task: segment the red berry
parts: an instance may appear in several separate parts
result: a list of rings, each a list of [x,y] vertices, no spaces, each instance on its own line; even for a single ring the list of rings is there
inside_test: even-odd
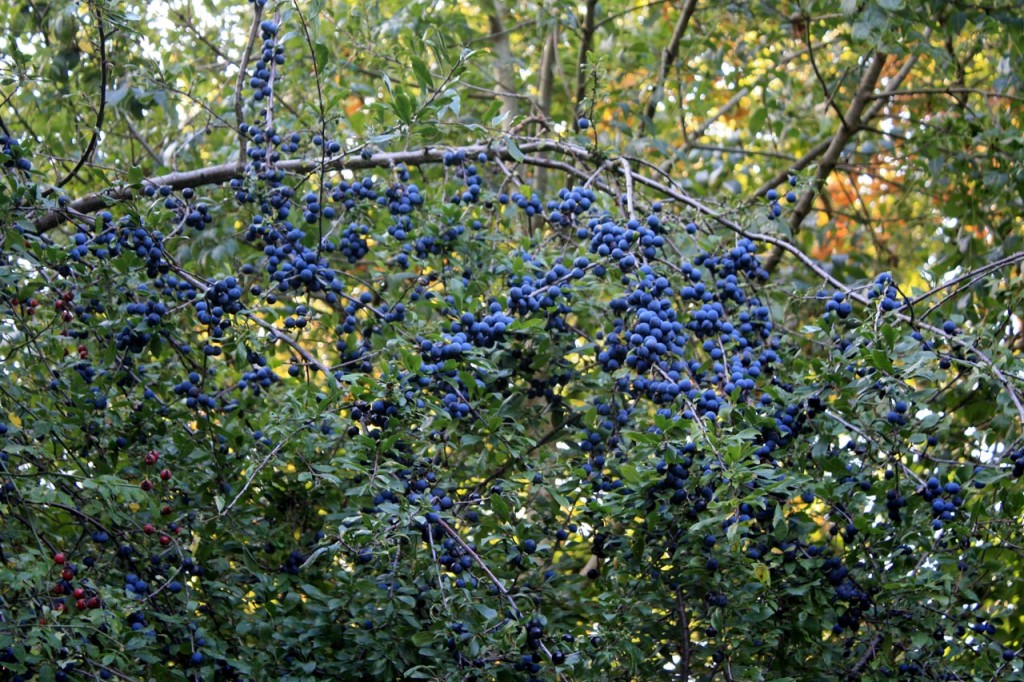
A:
[[[165,468],[160,471],[159,475],[162,480],[166,481],[171,479],[172,475],[171,470]]]
[[[145,523],[142,529],[145,534],[153,534],[156,530],[155,526],[151,523]]]
[[[154,464],[158,461],[159,457],[159,453],[155,450],[151,450],[145,455],[144,460],[146,464],[150,465]]]
[[[85,596],[85,590],[82,588],[75,588],[72,594],[73,598],[80,599]]]
[[[171,542],[171,538],[169,536],[165,535],[161,535],[159,539],[160,544],[164,546],[168,546]]]
[[[172,512],[171,508],[169,505],[165,505],[161,510],[161,514],[165,516],[170,515]]]
[[[60,595],[64,594],[64,587],[63,583],[56,583],[50,591],[55,595]]]
[[[88,600],[87,605],[91,608],[98,608],[100,605],[100,600],[98,597],[94,596]]]
[[[62,571],[61,575],[64,580],[69,581],[75,578],[75,572],[70,568],[66,568]]]
[[[144,479],[140,484],[140,488],[144,491],[149,491],[153,489],[153,484],[149,479]]]
[[[64,564],[66,560],[66,555],[63,553],[56,553],[53,557],[53,561],[57,564]]]
[[[81,610],[83,610],[86,608],[87,604],[85,599],[78,599],[76,602],[76,607]]]

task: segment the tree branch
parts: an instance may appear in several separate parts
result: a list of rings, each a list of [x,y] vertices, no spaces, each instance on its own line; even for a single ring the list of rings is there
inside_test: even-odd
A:
[[[825,150],[811,186],[803,193],[793,211],[790,221],[791,234],[797,234],[803,221],[810,212],[817,193],[825,187],[827,179],[833,171],[846,144],[862,126],[861,116],[869,100],[872,91],[880,76],[888,57],[886,53],[876,53],[862,76],[850,105],[842,118],[838,129]],[[773,270],[783,254],[779,249],[774,249],[766,260],[765,267],[769,272]]]
[[[786,181],[792,175],[802,170],[808,166],[819,156],[827,150],[830,144],[830,139],[825,139],[818,143],[807,152],[795,163],[763,184],[753,193],[753,197],[762,197],[771,189],[777,187]],[[878,95],[871,94],[867,98],[876,100],[867,110],[861,118],[861,128],[878,114],[888,100],[887,95],[896,91],[916,63],[918,55],[914,53],[904,64],[896,75],[887,84],[886,90]],[[931,29],[927,29],[924,34],[924,40],[931,36]]]
[[[586,74],[589,54],[596,29],[595,16],[597,0],[587,0],[583,29],[581,36],[576,68],[576,89],[574,99],[574,112],[577,116],[581,113],[580,108],[586,92]],[[574,121],[574,129],[578,130],[578,127]]]
[[[503,112],[508,114],[505,119],[505,125],[512,124],[512,118],[518,113],[518,99],[510,95],[515,92],[515,80],[512,68],[513,59],[508,34],[504,28],[504,9],[499,0],[493,0],[488,18],[493,41],[496,59],[495,66],[495,78],[503,103]]]
[[[990,98],[1004,99],[1016,102],[1024,102],[1024,96],[1015,95],[977,88],[961,86],[947,86],[941,87],[915,88],[871,95],[871,99],[888,99],[898,97],[905,97],[921,95],[947,95],[955,98],[959,94],[975,94]]]
[[[263,6],[258,3],[256,4],[247,44],[243,51],[242,57],[239,67],[239,71],[234,90],[234,109],[239,139],[239,155],[237,165],[241,168],[246,162],[247,138],[246,134],[242,133],[241,129],[244,122],[242,94],[252,50],[258,35],[263,10]]]
[[[658,104],[662,98],[665,80],[678,54],[679,45],[697,5],[697,0],[687,0],[687,1],[677,22],[668,45],[663,50],[657,79],[654,89],[645,109],[644,115],[640,123],[640,133],[643,134],[653,122],[653,118]]]
[[[867,647],[864,652],[851,668],[847,675],[847,679],[859,679],[861,673],[866,667],[875,657],[877,652],[877,648],[883,638],[880,634],[875,634],[868,643]]]
[[[74,179],[83,166],[90,161],[95,151],[98,140],[101,134],[104,121],[106,104],[106,94],[108,82],[106,47],[106,37],[101,10],[97,6],[92,6],[94,16],[98,25],[99,39],[99,54],[101,71],[99,88],[100,96],[96,120],[89,143],[73,168],[60,180],[54,185],[58,188],[62,187]]]
[[[682,679],[686,681],[690,680],[690,639],[691,635],[689,618],[686,609],[686,605],[682,593],[681,588],[676,588],[676,594],[677,608],[680,619],[680,625],[682,630],[681,637],[681,650],[680,654],[681,658]]]

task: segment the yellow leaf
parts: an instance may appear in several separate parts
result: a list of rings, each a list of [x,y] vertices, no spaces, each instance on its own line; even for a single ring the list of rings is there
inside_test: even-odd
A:
[[[767,586],[770,586],[771,581],[769,568],[765,564],[757,563],[754,568],[754,574],[758,581]]]

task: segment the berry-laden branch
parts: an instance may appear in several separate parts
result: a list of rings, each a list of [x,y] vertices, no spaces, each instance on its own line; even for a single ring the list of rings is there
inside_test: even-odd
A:
[[[314,356],[304,347],[289,335],[257,315],[243,310],[241,314],[271,334],[274,338],[283,342],[290,347],[309,364],[315,367],[327,376],[329,381],[333,381],[333,375],[328,367],[321,361]],[[205,294],[210,287],[193,275],[178,266],[173,266],[175,273],[185,279],[198,291]]]
[[[234,91],[234,108],[237,128],[239,132],[239,152],[238,161],[236,165],[239,169],[243,167],[246,161],[247,135],[242,132],[244,122],[242,90],[248,74],[248,67],[253,47],[260,31],[260,26],[263,8],[262,4],[256,3],[252,22],[246,47],[244,48]]]
[[[741,236],[751,240],[768,244],[774,246],[773,253],[788,252],[794,256],[804,265],[831,286],[844,293],[852,300],[862,305],[867,306],[872,304],[871,300],[863,294],[853,290],[826,271],[819,263],[796,246],[777,236],[750,232],[737,223],[725,217],[681,191],[641,175],[634,175],[634,179],[637,183],[646,185],[666,196],[691,207]],[[1021,424],[1024,425],[1024,404],[1008,378],[987,355],[971,344],[954,334],[947,333],[944,329],[915,320],[914,317],[897,311],[893,315],[900,321],[931,332],[968,352],[974,353],[983,364],[988,367],[998,382],[1008,393],[1017,411]]]
[[[589,179],[590,175],[568,163],[537,156],[522,156],[536,152],[557,152],[581,162],[604,163],[607,159],[589,149],[557,140],[536,139],[521,142],[514,157],[508,148],[489,144],[477,144],[454,148],[430,147],[414,150],[373,154],[368,156],[343,154],[329,159],[324,163],[311,159],[284,160],[275,164],[278,170],[294,173],[308,173],[320,170],[361,169],[443,163],[445,156],[457,151],[471,157],[484,153],[503,160],[518,158],[523,164],[559,169],[583,179]],[[789,253],[824,282],[850,296],[851,300],[866,306],[871,301],[827,272],[819,262],[780,236],[752,232],[679,189],[630,170],[618,164],[608,165],[608,171],[621,174],[629,181],[644,186],[693,209],[742,237],[773,246],[769,261],[778,261],[782,253]],[[229,163],[195,170],[168,174],[144,181],[143,185],[166,186],[176,189],[221,184],[238,175],[237,164]],[[71,203],[63,210],[50,212],[35,221],[36,234],[41,234],[61,224],[69,212],[86,213],[102,210],[110,201],[131,198],[133,189],[123,187],[87,196]],[[1024,424],[1024,405],[1006,377],[986,355],[954,335],[948,334],[938,327],[916,323],[920,327],[928,330],[975,354],[992,372],[1008,392]],[[250,319],[290,346],[307,362],[330,375],[326,366],[288,335],[257,316],[249,315]],[[908,60],[889,86],[896,88],[912,67],[914,60]],[[915,324],[913,317],[897,312],[895,317],[903,322]],[[875,65],[880,69],[885,60],[885,55],[876,55]],[[861,84],[876,82],[865,75]],[[873,106],[866,115],[876,113]],[[858,116],[863,109],[861,105],[857,110]]]
[[[476,144],[453,148],[433,147],[397,152],[383,152],[367,156],[344,154],[327,159],[322,165],[318,159],[295,159],[279,161],[275,167],[282,172],[302,174],[314,172],[321,168],[328,170],[388,168],[400,165],[415,166],[442,163],[446,154],[461,153],[471,158],[483,152],[499,160],[513,160],[517,158],[506,147],[489,144]],[[792,254],[824,280],[839,288],[842,284],[833,278],[813,259],[780,237],[753,233],[678,189],[631,171],[632,183],[643,185],[688,206],[741,236],[778,247]],[[47,233],[65,221],[69,213],[88,214],[104,209],[111,202],[130,199],[137,189],[130,187],[118,187],[83,197],[70,203],[64,209],[52,211],[35,220],[33,224],[35,234]],[[237,176],[237,164],[227,163],[189,171],[176,172],[144,180],[142,186],[166,186],[174,190],[222,184]],[[518,150],[526,155],[544,151],[556,152],[580,161],[602,164],[607,159],[590,149],[557,140],[540,139],[519,143]],[[592,176],[568,163],[537,156],[527,156],[520,161],[528,165],[559,169],[585,180]],[[612,165],[613,172],[621,172]]]

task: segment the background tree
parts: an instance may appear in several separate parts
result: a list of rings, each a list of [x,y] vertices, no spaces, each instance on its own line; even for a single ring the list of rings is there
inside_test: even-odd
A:
[[[1016,2],[912,1],[745,3],[666,2],[203,2],[123,3],[97,1],[0,4],[0,73],[0,669],[4,679],[490,679],[627,680],[1018,679],[1022,674],[1022,397],[1022,23]]]

